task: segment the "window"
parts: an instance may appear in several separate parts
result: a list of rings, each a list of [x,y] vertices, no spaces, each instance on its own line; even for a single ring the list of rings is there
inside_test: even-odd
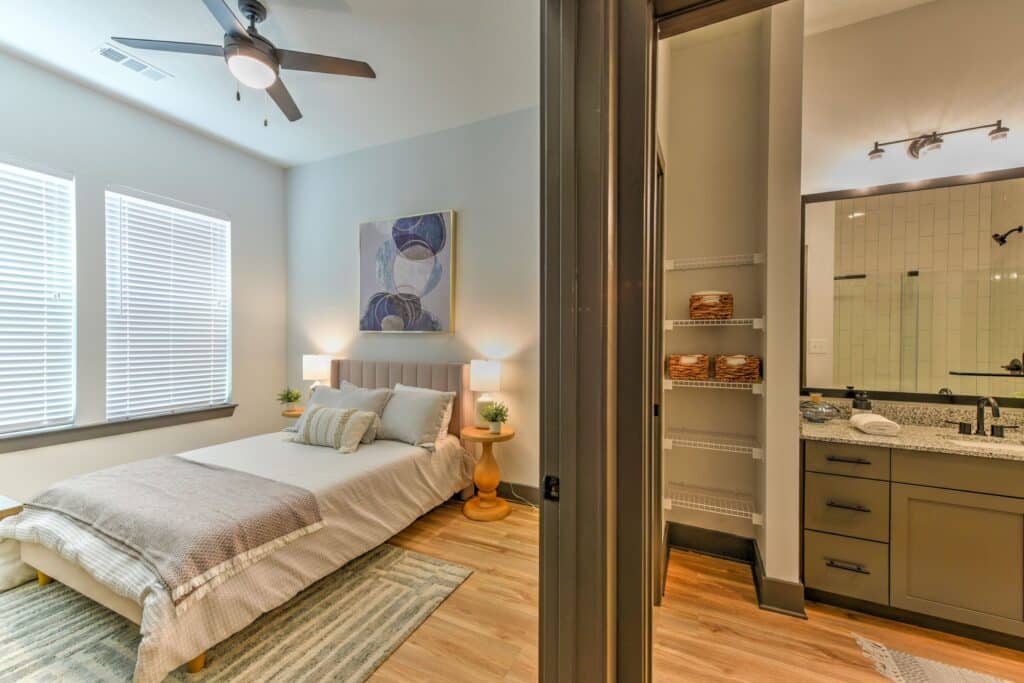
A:
[[[106,255],[107,319],[106,415],[108,420],[135,418],[218,406],[229,402],[231,390],[230,265],[230,223],[222,218],[121,192],[106,191]]]
[[[68,424],[74,421],[74,311],[75,277],[74,256],[73,181],[68,177],[59,177],[0,163],[0,434],[27,431]]]

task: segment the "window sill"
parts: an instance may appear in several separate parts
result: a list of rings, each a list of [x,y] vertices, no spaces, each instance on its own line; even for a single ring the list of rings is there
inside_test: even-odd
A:
[[[30,433],[18,433],[0,437],[0,454],[32,449],[141,431],[221,418],[231,417],[238,404],[224,404],[224,405],[176,413],[85,425],[74,425]]]

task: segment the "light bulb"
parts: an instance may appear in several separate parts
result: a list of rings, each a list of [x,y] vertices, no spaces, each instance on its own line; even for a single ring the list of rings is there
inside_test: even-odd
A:
[[[251,88],[264,90],[271,86],[277,79],[277,75],[273,68],[264,62],[250,56],[241,54],[234,54],[228,58],[227,63],[230,71],[240,83]]]

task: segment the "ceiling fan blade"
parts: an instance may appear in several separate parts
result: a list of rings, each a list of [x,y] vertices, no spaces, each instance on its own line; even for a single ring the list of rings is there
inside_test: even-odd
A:
[[[244,25],[232,11],[228,6],[224,0],[203,0],[204,4],[222,27],[226,34],[239,35],[248,38],[248,33]]]
[[[112,37],[113,41],[129,47],[141,49],[180,53],[214,56],[223,56],[223,47],[218,45],[142,39],[119,37]]]
[[[295,121],[302,118],[302,114],[296,104],[291,95],[279,77],[266,91],[285,115],[289,121]]]
[[[366,62],[290,50],[277,49],[276,52],[280,67],[286,69],[369,78],[376,78],[376,74],[370,65]]]

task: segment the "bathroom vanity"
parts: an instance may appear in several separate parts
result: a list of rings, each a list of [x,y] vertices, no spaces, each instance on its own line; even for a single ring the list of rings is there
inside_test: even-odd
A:
[[[823,424],[803,424],[803,577],[808,599],[836,603],[1020,648],[1024,645],[1024,442],[961,435],[946,427],[907,426],[898,437],[877,437],[858,432],[842,419]]]

